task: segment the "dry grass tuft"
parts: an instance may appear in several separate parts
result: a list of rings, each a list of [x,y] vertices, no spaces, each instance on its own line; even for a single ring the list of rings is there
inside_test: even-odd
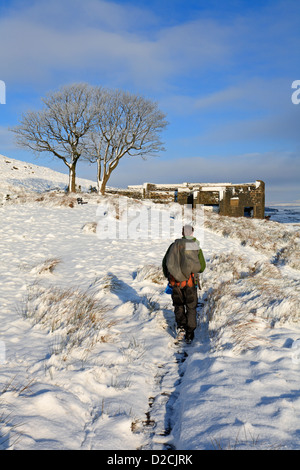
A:
[[[143,281],[145,280],[150,281],[155,284],[162,284],[166,283],[166,279],[164,276],[161,266],[157,266],[152,264],[148,265],[146,265],[137,269],[136,277],[139,282]]]
[[[44,274],[53,273],[53,272],[56,267],[61,261],[59,258],[50,258],[44,261],[45,262],[40,263],[31,269],[31,272],[39,275]]]
[[[212,213],[206,213],[204,223],[204,227],[223,236],[239,240],[242,246],[246,246],[251,247],[271,257],[275,263],[285,264],[295,269],[300,270],[300,231],[296,232],[292,229],[288,228],[284,225],[276,222],[263,220],[222,216]]]
[[[120,279],[119,281],[118,277],[111,273],[109,273],[104,276],[100,278],[95,280],[93,286],[98,288],[105,292],[115,293],[123,289],[124,289],[124,284]]]
[[[300,318],[300,281],[283,276],[278,266],[266,261],[262,261],[251,265],[245,260],[233,253],[229,253],[212,257],[207,266],[205,285],[206,292],[205,296],[206,300],[203,313],[209,323],[209,332],[212,346],[218,349],[230,349],[237,354],[261,345],[268,345],[266,331],[278,324],[291,323],[299,324]]]
[[[85,233],[96,233],[97,229],[97,222],[89,222],[85,224],[84,224],[82,228],[82,231]]]
[[[45,288],[35,284],[29,288],[26,303],[23,309],[23,316],[31,320],[34,324],[38,324],[42,327],[48,329],[50,333],[59,333],[60,339],[59,344],[56,345],[54,353],[69,353],[72,349],[77,348],[82,346],[86,349],[91,349],[97,342],[107,342],[110,338],[110,328],[117,322],[110,318],[108,308],[90,292],[73,289],[62,289],[55,287]]]

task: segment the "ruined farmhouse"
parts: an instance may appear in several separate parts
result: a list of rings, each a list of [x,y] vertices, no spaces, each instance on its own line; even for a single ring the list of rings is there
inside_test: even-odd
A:
[[[222,215],[237,217],[250,217],[262,219],[265,213],[265,185],[263,181],[258,180],[253,183],[244,183],[240,184],[224,183],[217,184],[207,183],[160,184],[146,183],[142,185],[128,186],[128,190],[138,192],[142,198],[151,199],[162,202],[172,200],[181,204],[188,204],[195,208],[198,205],[203,205],[205,209],[214,211]]]

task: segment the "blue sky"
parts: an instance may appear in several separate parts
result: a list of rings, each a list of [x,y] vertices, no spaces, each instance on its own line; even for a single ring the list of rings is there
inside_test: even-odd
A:
[[[292,103],[292,82],[300,79],[300,0],[112,0],[0,0],[0,7],[0,79],[6,83],[6,104],[0,104],[0,154],[46,166],[66,172],[66,167],[56,160],[43,156],[37,159],[32,153],[17,148],[8,127],[16,125],[22,113],[41,106],[40,97],[64,84],[84,81],[93,84],[128,90],[154,100],[167,115],[169,125],[163,136],[166,150],[160,156],[143,161],[139,158],[123,159],[109,183],[121,187],[146,182],[250,182],[260,179],[266,181],[267,203],[300,201],[300,106]],[[94,179],[96,167],[78,163],[78,176]]]

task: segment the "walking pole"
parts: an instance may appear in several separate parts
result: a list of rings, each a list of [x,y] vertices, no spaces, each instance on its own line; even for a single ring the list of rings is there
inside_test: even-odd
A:
[[[197,275],[197,307],[200,307],[202,304],[201,296],[200,292],[202,289],[202,275],[203,274],[199,273]],[[199,298],[198,295],[198,288],[199,290]]]
[[[197,285],[199,290],[202,290],[202,282],[201,273],[198,273],[197,276]]]

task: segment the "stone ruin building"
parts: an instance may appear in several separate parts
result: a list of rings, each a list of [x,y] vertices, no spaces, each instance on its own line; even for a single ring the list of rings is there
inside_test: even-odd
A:
[[[157,184],[147,183],[140,185],[128,186],[128,190],[138,193],[142,198],[155,200],[157,202],[164,202],[174,201],[180,204],[188,204],[195,208],[198,205],[203,205],[204,209],[211,210],[225,216],[240,217],[250,217],[262,219],[265,217],[265,185],[263,181],[258,180],[253,183],[234,184],[228,183],[212,184],[214,183],[194,183],[172,184]]]

